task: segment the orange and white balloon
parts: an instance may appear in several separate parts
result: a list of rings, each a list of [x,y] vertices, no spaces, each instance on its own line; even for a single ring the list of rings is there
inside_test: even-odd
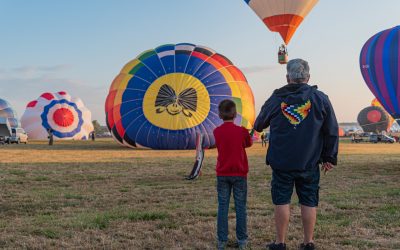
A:
[[[244,0],[249,6],[259,17],[272,32],[278,32],[281,36],[286,45],[288,44],[299,26],[312,9],[318,2],[318,0]]]

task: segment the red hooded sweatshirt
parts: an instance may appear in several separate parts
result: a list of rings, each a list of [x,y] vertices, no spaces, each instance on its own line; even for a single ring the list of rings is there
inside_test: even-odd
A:
[[[236,125],[232,122],[224,122],[221,126],[217,127],[214,131],[214,135],[218,152],[218,156],[217,160],[216,171],[217,176],[238,176],[247,177],[248,169],[248,161],[246,152],[245,148],[252,146],[252,141],[248,131],[244,128]]]

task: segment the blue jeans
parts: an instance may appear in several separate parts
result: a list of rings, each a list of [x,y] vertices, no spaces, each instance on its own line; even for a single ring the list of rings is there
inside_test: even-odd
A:
[[[247,243],[248,234],[247,236],[247,213],[246,209],[247,197],[247,179],[243,177],[229,176],[218,176],[217,179],[218,204],[217,227],[217,234],[219,242],[228,242],[228,214],[231,192],[233,189],[233,194],[235,206],[236,214],[236,237],[239,245]]]

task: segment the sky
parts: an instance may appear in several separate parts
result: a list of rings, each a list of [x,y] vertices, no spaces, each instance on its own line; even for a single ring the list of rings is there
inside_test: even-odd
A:
[[[98,120],[101,124],[105,124],[104,104],[111,82],[125,64],[142,52],[163,44],[188,42],[209,47],[224,55],[243,71],[254,93],[257,114],[265,101],[274,90],[286,84],[286,68],[277,63],[277,51],[282,39],[279,35],[268,30],[262,22],[243,0],[56,0],[0,0],[0,98],[7,99],[21,117],[27,103],[38,98],[43,92],[57,92],[63,90],[74,96],[80,97],[88,108],[92,111],[92,119]],[[310,84],[315,85],[329,96],[334,108],[339,122],[349,122],[356,121],[358,113],[362,108],[370,105],[373,96],[364,82],[359,69],[359,54],[364,43],[372,36],[382,30],[390,28],[399,24],[400,0],[320,0],[296,32],[288,47],[290,58],[303,58],[309,62],[311,77]]]

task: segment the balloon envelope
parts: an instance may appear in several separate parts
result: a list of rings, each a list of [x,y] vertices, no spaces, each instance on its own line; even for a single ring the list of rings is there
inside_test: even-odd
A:
[[[344,129],[339,127],[338,131],[338,135],[341,137],[344,137],[345,135],[345,130]]]
[[[385,131],[387,132],[390,127],[389,126],[389,115],[385,111],[383,108],[375,106],[370,106],[361,110],[357,118],[357,120],[359,124],[362,128],[364,132],[381,133],[379,132]]]
[[[233,100],[236,104],[237,110],[237,116],[234,122],[249,129],[252,127],[255,118],[254,101],[253,94],[242,72],[225,57],[206,47],[185,43],[180,44],[167,44],[144,52],[135,59],[126,64],[111,85],[105,106],[106,118],[107,125],[114,138],[120,143],[129,147],[143,147],[155,149],[194,149],[196,145],[196,132],[204,135],[203,147],[210,148],[215,146],[213,130],[222,123],[218,115],[218,104],[225,99]]]
[[[384,108],[379,101],[376,98],[371,101],[371,106],[374,106],[381,107],[383,110]],[[389,114],[388,114],[389,118],[388,130],[389,129],[390,129],[395,121],[395,119]],[[388,113],[386,110],[384,111],[387,113]]]
[[[2,99],[0,99],[0,117],[4,118],[8,118],[7,119],[11,127],[19,127],[20,125],[19,121],[18,121],[16,112],[14,110],[6,100]]]
[[[368,87],[384,108],[394,119],[400,119],[400,80],[399,76],[400,70],[400,56],[399,49],[400,39],[400,26],[398,26],[393,28],[382,31],[372,37],[366,42],[361,51],[360,58],[360,67],[362,75]]]
[[[48,138],[48,129],[53,129],[53,134],[55,139],[73,139],[75,140],[88,139],[89,133],[93,131],[93,125],[91,119],[91,112],[87,109],[79,98],[72,97],[64,91],[61,91],[57,93],[44,93],[36,100],[32,101],[28,104],[24,113],[21,119],[21,124],[31,139],[39,139],[43,140]]]
[[[259,17],[271,31],[279,33],[286,44],[288,44],[296,31],[304,19],[312,9],[318,2],[318,0],[244,0],[249,6]]]

